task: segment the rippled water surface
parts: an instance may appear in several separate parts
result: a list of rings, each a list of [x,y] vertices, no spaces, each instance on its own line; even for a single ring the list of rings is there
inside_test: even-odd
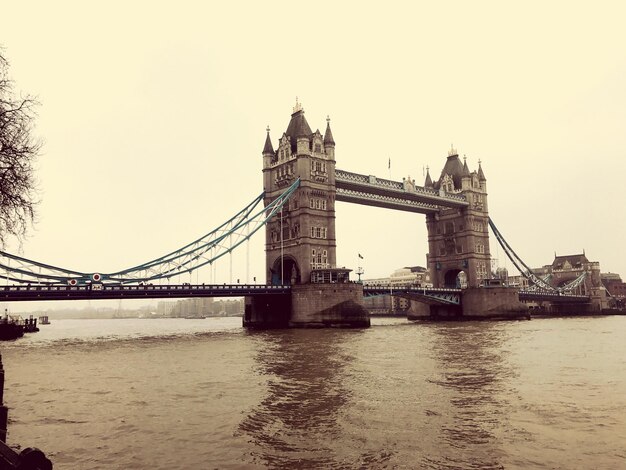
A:
[[[505,322],[431,323],[414,324],[401,319],[373,319],[373,327],[365,330],[284,330],[252,332],[241,329],[241,318],[194,320],[59,320],[18,341],[0,343],[6,375],[5,401],[10,408],[8,444],[41,447],[59,469],[324,468],[626,468],[626,317],[590,317]]]

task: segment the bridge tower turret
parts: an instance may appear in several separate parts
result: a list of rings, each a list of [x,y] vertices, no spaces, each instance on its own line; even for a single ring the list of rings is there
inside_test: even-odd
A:
[[[478,287],[483,279],[491,277],[491,261],[488,228],[488,213],[486,180],[480,162],[478,171],[470,172],[466,160],[462,164],[455,149],[451,148],[439,180],[432,183],[432,187],[442,194],[457,194],[465,196],[470,205],[462,209],[450,208],[443,208],[439,211],[426,216],[428,234],[429,252],[427,256],[428,267],[435,287]]]
[[[266,227],[266,268],[267,282],[274,284],[305,284],[310,282],[312,270],[334,268],[336,263],[335,216],[335,144],[328,119],[324,137],[318,129],[313,133],[306,119],[301,104],[296,102],[287,129],[279,140],[277,150],[274,151],[268,134],[263,152],[263,164],[265,205],[270,203],[299,177],[300,185],[283,209]]]

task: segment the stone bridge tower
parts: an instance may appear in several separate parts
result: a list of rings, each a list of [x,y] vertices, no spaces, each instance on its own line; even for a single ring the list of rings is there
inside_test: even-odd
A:
[[[426,178],[425,187],[437,190],[442,194],[463,194],[470,205],[462,209],[446,208],[426,216],[429,250],[427,257],[428,266],[435,287],[479,287],[482,280],[491,277],[491,263],[488,228],[488,213],[486,180],[480,164],[477,171],[470,172],[466,161],[461,162],[456,151],[453,147],[449,152],[446,163],[438,180],[433,182],[428,172]]]
[[[336,263],[335,215],[335,145],[328,118],[325,134],[321,134],[319,130],[312,131],[305,117],[302,105],[296,102],[287,128],[278,141],[277,151],[273,148],[268,129],[263,154],[263,175],[266,207],[299,177],[300,185],[283,209],[266,227],[266,270],[267,282],[273,284],[304,284],[310,282],[312,270],[334,268]]]
[[[310,327],[369,327],[369,314],[363,306],[363,288],[361,284],[347,282],[349,270],[336,268],[335,203],[336,197],[335,174],[335,144],[328,119],[324,136],[318,130],[312,131],[305,117],[301,105],[296,102],[290,121],[275,151],[268,131],[263,151],[263,176],[266,207],[299,178],[300,183],[281,212],[266,225],[266,274],[268,283],[292,285],[288,293],[247,297],[243,323],[246,328]]]

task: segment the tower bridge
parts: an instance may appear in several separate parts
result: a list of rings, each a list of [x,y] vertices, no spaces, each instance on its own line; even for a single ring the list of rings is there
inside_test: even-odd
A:
[[[398,181],[336,169],[334,136],[328,118],[324,133],[313,131],[306,120],[302,106],[297,102],[287,127],[279,138],[275,150],[268,127],[262,154],[263,193],[222,225],[188,245],[151,261],[113,273],[86,273],[53,266],[0,251],[0,271],[11,285],[0,289],[0,297],[7,301],[18,300],[99,299],[110,298],[165,298],[207,296],[246,296],[244,325],[251,328],[331,326],[369,326],[369,315],[363,305],[363,297],[393,292],[410,300],[409,318],[517,318],[527,316],[527,308],[521,301],[547,301],[566,304],[585,304],[591,309],[601,308],[602,299],[572,295],[570,286],[581,282],[579,278],[556,288],[534,274],[508,245],[488,215],[487,181],[480,162],[476,170],[470,171],[466,159],[462,161],[454,148],[450,149],[439,178],[433,179],[428,169],[423,186],[408,178]],[[433,286],[428,288],[381,286],[367,287],[349,280],[349,269],[337,267],[336,253],[335,206],[337,202],[365,205],[425,215],[428,238],[427,266]],[[234,251],[264,227],[266,284],[169,284],[171,278],[209,267]],[[523,275],[529,278],[538,288],[521,293],[491,280],[490,225],[498,241]],[[461,277],[468,288],[457,289]],[[168,285],[152,285],[167,280]]]

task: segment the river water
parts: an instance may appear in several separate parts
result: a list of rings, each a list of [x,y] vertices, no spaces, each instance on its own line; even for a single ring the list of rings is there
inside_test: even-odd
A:
[[[374,319],[372,328],[360,330],[289,330],[254,332],[241,329],[241,318],[204,319],[57,320],[20,340],[0,344],[6,374],[5,401],[10,408],[8,444],[40,447],[53,461],[56,469],[85,469],[410,468],[521,468],[577,468],[626,469],[626,316],[544,319],[518,322],[412,323],[402,319]]]

